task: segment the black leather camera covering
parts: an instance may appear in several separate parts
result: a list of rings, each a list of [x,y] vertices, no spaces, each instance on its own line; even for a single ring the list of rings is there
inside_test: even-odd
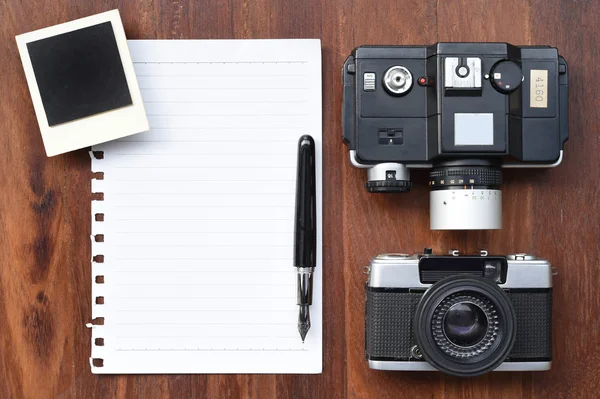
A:
[[[398,361],[420,361],[410,357],[410,348],[416,344],[413,334],[413,321],[416,309],[423,292],[410,292],[406,289],[373,288],[367,286],[366,291],[365,347],[367,360]],[[517,321],[515,342],[507,360],[508,362],[550,361],[552,356],[552,289],[521,289],[506,290],[515,312]]]

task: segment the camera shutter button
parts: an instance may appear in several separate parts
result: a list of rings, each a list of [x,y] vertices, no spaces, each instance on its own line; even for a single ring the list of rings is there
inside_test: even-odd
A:
[[[523,79],[523,74],[521,68],[515,63],[511,61],[500,61],[494,65],[490,73],[490,81],[493,87],[499,92],[504,94],[508,94],[514,91],[520,87]]]
[[[535,260],[536,258],[534,255],[522,253],[517,253],[519,254],[511,254],[507,255],[507,259],[510,260]]]

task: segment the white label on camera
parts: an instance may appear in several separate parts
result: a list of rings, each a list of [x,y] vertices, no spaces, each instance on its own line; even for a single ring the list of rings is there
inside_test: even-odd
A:
[[[467,145],[494,145],[493,128],[493,113],[455,113],[454,118],[454,143],[456,146]]]
[[[547,108],[548,92],[548,70],[530,70],[530,108]]]

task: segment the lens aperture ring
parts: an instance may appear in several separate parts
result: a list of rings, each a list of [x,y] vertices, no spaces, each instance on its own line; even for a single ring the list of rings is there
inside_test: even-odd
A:
[[[474,186],[492,188],[501,186],[502,182],[502,169],[493,167],[440,167],[433,169],[430,173],[430,185],[432,189],[442,189],[446,187],[459,186]]]
[[[434,339],[439,348],[443,350],[448,355],[460,359],[468,359],[482,354],[492,346],[498,334],[499,326],[497,311],[491,302],[485,298],[465,293],[456,293],[445,298],[437,307],[434,312],[432,320],[432,331]],[[487,330],[485,336],[478,342],[475,345],[466,347],[457,345],[448,339],[443,326],[445,316],[452,306],[461,303],[470,303],[481,309],[484,313],[487,319]]]

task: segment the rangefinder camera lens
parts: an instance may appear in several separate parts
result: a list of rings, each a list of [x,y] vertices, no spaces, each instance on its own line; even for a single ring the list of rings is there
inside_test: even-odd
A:
[[[516,318],[509,298],[495,283],[482,278],[454,276],[442,280],[431,287],[423,296],[417,307],[415,318],[414,331],[418,346],[427,360],[439,369],[451,374],[461,375],[466,374],[476,374],[494,369],[502,363],[511,351],[514,343]]]

